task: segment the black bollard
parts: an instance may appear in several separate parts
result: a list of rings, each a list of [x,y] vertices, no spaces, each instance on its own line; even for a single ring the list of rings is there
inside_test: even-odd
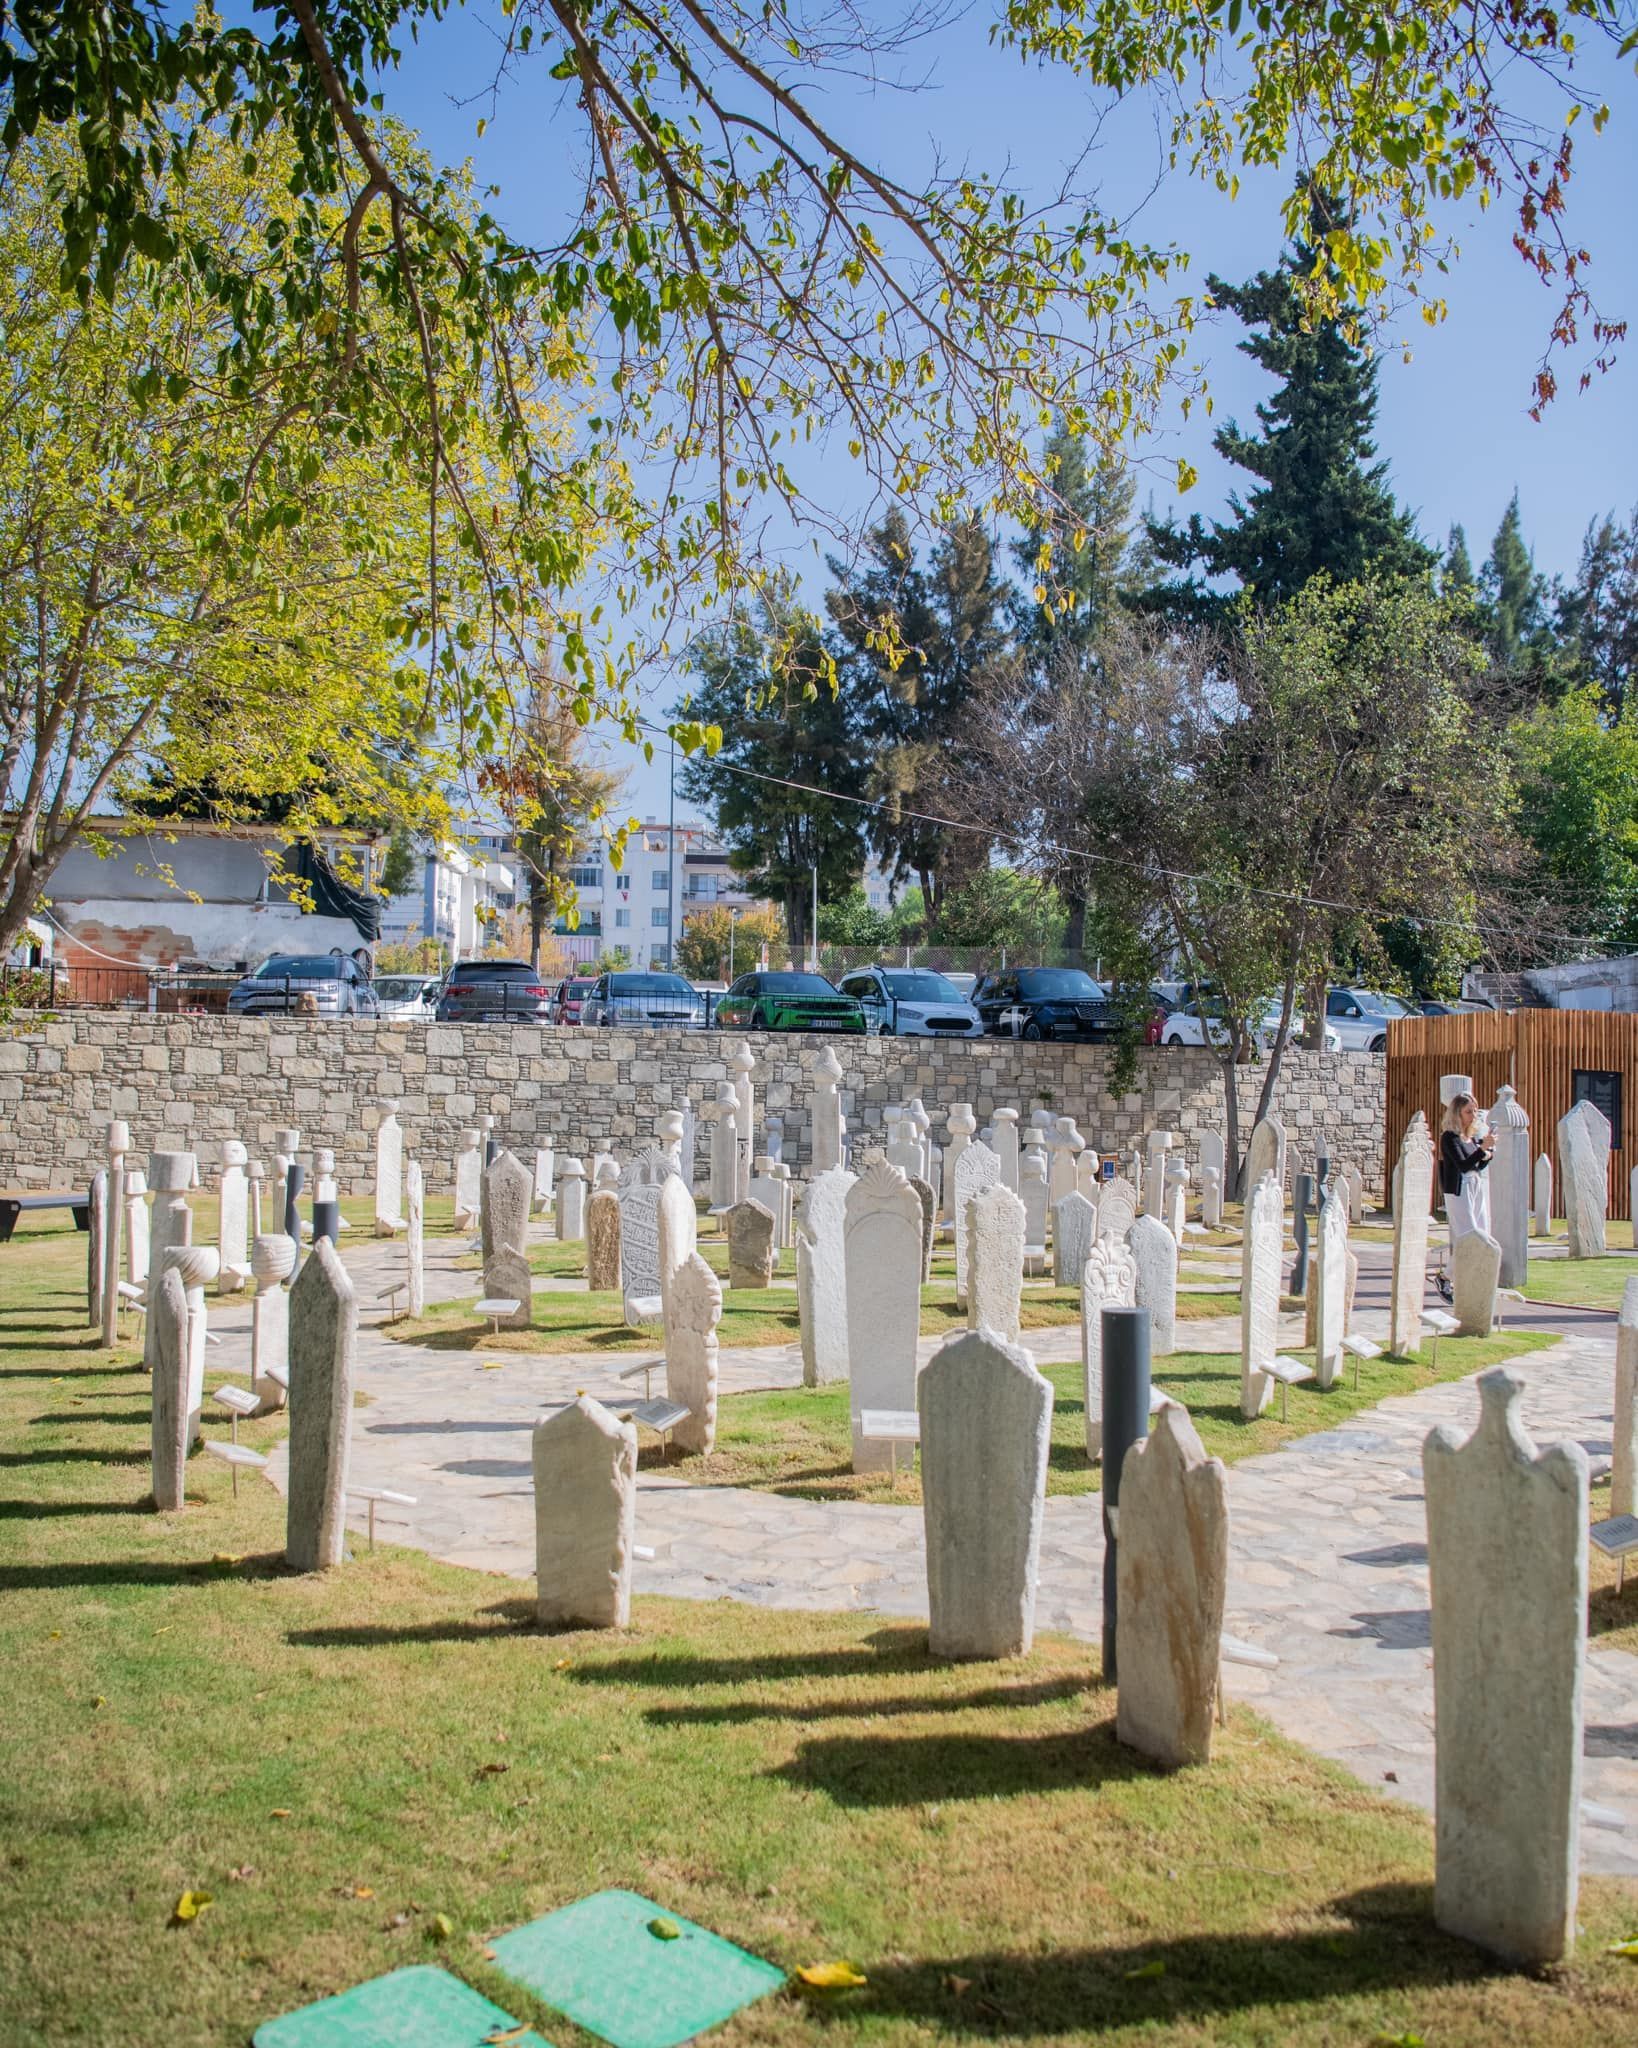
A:
[[[1331,1171],[1331,1161],[1324,1140],[1320,1139],[1316,1146],[1315,1199],[1316,1217],[1328,1194]]]
[[[1103,1595],[1102,1663],[1105,1683],[1116,1683],[1117,1539],[1110,1511],[1118,1509],[1121,1470],[1128,1450],[1149,1433],[1151,1318],[1148,1308],[1112,1307],[1101,1310],[1102,1374],[1102,1494],[1105,1547]]]
[[[321,1237],[328,1238],[333,1247],[339,1248],[340,1209],[338,1200],[316,1200],[313,1205],[313,1240],[315,1244]]]
[[[1294,1202],[1293,1231],[1296,1253],[1290,1293],[1297,1298],[1305,1297],[1309,1258],[1308,1211],[1314,1200],[1314,1177],[1301,1172],[1296,1178]]]
[[[303,1247],[299,1210],[299,1199],[304,1187],[304,1169],[299,1162],[293,1160],[287,1168],[283,1230],[294,1240],[297,1267],[300,1265]]]
[[[485,1168],[492,1165],[501,1148],[498,1141],[491,1135],[485,1139]]]

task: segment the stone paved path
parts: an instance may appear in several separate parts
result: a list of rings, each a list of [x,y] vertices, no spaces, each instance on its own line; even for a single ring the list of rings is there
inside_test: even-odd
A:
[[[1391,1399],[1336,1429],[1231,1468],[1230,1631],[1277,1654],[1277,1670],[1228,1667],[1229,1698],[1251,1700],[1284,1732],[1385,1790],[1432,1807],[1432,1699],[1420,1443],[1437,1421],[1472,1426],[1479,1404],[1466,1380]],[[403,1346],[381,1335],[372,1305],[392,1249],[355,1239],[345,1245],[363,1308],[359,1384],[369,1399],[354,1428],[353,1481],[416,1494],[415,1508],[377,1511],[380,1533],[463,1565],[527,1578],[534,1568],[529,1433],[544,1406],[587,1392],[627,1391],[615,1376],[630,1358],[525,1359],[510,1354],[496,1371],[478,1354]],[[810,1502],[751,1490],[697,1487],[659,1470],[639,1474],[638,1540],[655,1552],[633,1572],[636,1591],[798,1608],[862,1609],[917,1618],[927,1611],[920,1507]],[[1584,1864],[1589,1871],[1638,1876],[1638,1658],[1592,1646],[1587,1675]],[[1580,1332],[1525,1361],[1528,1424],[1541,1441],[1575,1436],[1593,1455],[1608,1454],[1613,1370],[1610,1318],[1545,1319],[1530,1312],[1531,1323]],[[1096,1641],[1101,1631],[1101,1525],[1096,1495],[1046,1502],[1038,1624]],[[723,1352],[724,1391],[798,1385],[800,1353],[791,1346]],[[1380,1332],[1385,1248],[1363,1246],[1360,1325]],[[428,1279],[432,1298],[470,1292],[473,1276],[453,1270],[453,1240],[428,1244],[445,1273]],[[1190,1348],[1236,1348],[1238,1326],[1224,1319],[1188,1325]],[[212,1315],[228,1365],[248,1325],[248,1311],[225,1304]],[[1042,1360],[1078,1356],[1077,1328],[1031,1333]],[[282,1451],[271,1468],[282,1485]]]

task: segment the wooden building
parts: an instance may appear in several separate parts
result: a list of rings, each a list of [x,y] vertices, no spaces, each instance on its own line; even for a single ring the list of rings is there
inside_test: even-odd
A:
[[[1440,1076],[1457,1073],[1471,1075],[1478,1103],[1488,1109],[1502,1084],[1510,1083],[1530,1120],[1532,1159],[1545,1150],[1554,1162],[1554,1212],[1561,1215],[1556,1134],[1558,1120],[1580,1100],[1590,1098],[1611,1122],[1610,1217],[1632,1217],[1630,1181],[1638,1135],[1634,1121],[1638,1076],[1638,1014],[1534,1008],[1398,1020],[1388,1027],[1385,1094],[1384,1185],[1388,1186],[1409,1119],[1421,1108],[1436,1139],[1442,1112],[1439,1090]]]

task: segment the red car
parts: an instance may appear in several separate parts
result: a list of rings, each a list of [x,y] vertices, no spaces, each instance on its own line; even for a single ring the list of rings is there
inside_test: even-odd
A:
[[[596,986],[596,976],[574,976],[563,979],[557,986],[552,995],[549,1015],[552,1022],[565,1025],[579,1025],[582,1020],[582,1009],[585,999]]]

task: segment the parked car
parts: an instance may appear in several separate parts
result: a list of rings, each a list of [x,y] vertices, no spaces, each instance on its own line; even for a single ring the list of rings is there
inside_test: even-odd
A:
[[[524,961],[485,958],[455,963],[442,985],[435,1012],[438,1022],[499,1021],[542,1023],[549,1021],[550,990],[541,982],[537,970]]]
[[[820,974],[807,972],[758,970],[740,976],[716,1003],[716,1022],[723,1027],[758,1030],[863,1033],[866,1028],[864,1009],[857,999],[842,994]]]
[[[696,1029],[706,1029],[708,1003],[683,976],[663,971],[619,971],[602,974],[581,1002],[580,1022],[587,1027],[614,1026]]]
[[[1164,1045],[1203,1045],[1207,1042],[1200,1017],[1193,1005],[1192,993],[1186,990],[1185,997],[1167,1018],[1159,1041]],[[1282,1006],[1276,1001],[1266,1005],[1255,1026],[1256,1039],[1265,1051],[1270,1050],[1279,1027]],[[1221,1006],[1214,997],[1206,995],[1202,1003],[1211,1029],[1211,1044],[1222,1045],[1227,1041],[1227,1027],[1221,1020]],[[1305,1020],[1301,1012],[1294,1012],[1290,1021],[1288,1042],[1295,1045],[1305,1028]],[[1336,1030],[1328,1025],[1324,1035],[1324,1051],[1331,1052],[1341,1051],[1341,1040]]]
[[[364,970],[349,956],[338,952],[324,955],[275,954],[230,990],[227,1003],[228,1013],[245,1016],[314,1012],[327,1016],[355,1015],[376,1016],[379,1008],[375,992]]]
[[[550,1002],[550,1021],[562,1025],[577,1025],[581,1023],[584,1001],[596,985],[597,977],[589,975],[575,975],[563,978],[552,991]]]
[[[1388,1025],[1393,1019],[1418,1015],[1415,1008],[1396,997],[1367,989],[1353,988],[1329,988],[1326,997],[1327,1025],[1337,1031],[1343,1049],[1385,1052]]]
[[[377,977],[373,984],[380,1015],[384,1017],[434,1017],[440,984],[439,978],[419,975],[390,975]]]
[[[864,1012],[867,1032],[876,1035],[920,1035],[954,1037],[982,1037],[984,1028],[977,1011],[947,977],[929,970],[877,966],[848,973],[839,984],[840,993],[858,1000]]]
[[[980,977],[973,972],[957,970],[948,970],[943,972],[943,978],[953,986],[965,1001],[971,1001]]]
[[[1163,1043],[1166,1025],[1177,1008],[1177,997],[1156,984],[1148,991],[1152,1007],[1143,1031],[1143,1043],[1151,1046]]]
[[[1056,968],[1008,969],[982,978],[972,999],[987,1034],[1036,1040],[1049,1039],[1109,1040],[1118,1036],[1124,1019],[1104,989],[1082,969]]]

